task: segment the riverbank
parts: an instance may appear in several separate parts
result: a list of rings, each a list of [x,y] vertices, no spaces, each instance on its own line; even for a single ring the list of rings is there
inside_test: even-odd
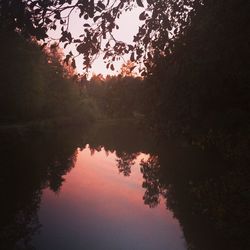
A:
[[[142,130],[143,119],[134,118],[115,118],[111,119],[107,118],[97,119],[77,119],[70,117],[59,117],[59,118],[39,120],[22,122],[14,122],[12,123],[8,122],[4,122],[0,123],[0,136],[1,140],[8,141],[8,138],[12,138],[18,136],[28,136],[36,134],[40,134],[45,133],[49,131],[56,131],[60,130],[76,128],[79,130],[88,130],[92,129],[92,131],[97,131],[101,132],[103,129],[108,130],[112,129],[117,130],[117,127],[121,129],[131,127],[129,128],[141,127]]]
[[[85,120],[87,121],[73,119],[72,117],[61,117],[59,118],[49,119],[30,121],[25,122],[5,123],[0,123],[0,135],[1,137],[5,137],[13,135],[29,135],[34,133],[38,133],[50,130],[58,129],[62,129],[68,127],[86,127],[90,126],[91,121]]]

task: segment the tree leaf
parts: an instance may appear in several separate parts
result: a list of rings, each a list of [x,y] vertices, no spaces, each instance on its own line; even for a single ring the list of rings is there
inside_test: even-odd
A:
[[[145,20],[146,19],[146,15],[145,12],[142,12],[139,16],[139,20]]]
[[[97,4],[97,6],[103,10],[105,9],[105,6],[100,0]]]
[[[134,52],[133,52],[130,57],[130,61],[134,62],[135,61]]]
[[[71,65],[73,68],[74,70],[76,67],[75,59],[72,59],[72,61]]]
[[[136,1],[138,5],[138,6],[143,7],[144,7],[144,6],[141,0],[136,0]]]
[[[135,66],[134,66],[130,68],[130,72],[131,72],[137,67]]]

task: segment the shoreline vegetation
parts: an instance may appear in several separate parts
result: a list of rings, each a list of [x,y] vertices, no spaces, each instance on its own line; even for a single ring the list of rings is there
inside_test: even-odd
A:
[[[9,131],[10,132],[18,131],[23,132],[27,131],[28,132],[37,131],[41,131],[44,129],[57,129],[71,127],[86,127],[90,126],[90,124],[85,124],[87,123],[72,120],[72,117],[62,117],[60,118],[52,119],[29,121],[17,123],[0,123],[0,132],[1,134]],[[142,123],[143,119],[136,117],[138,118],[103,118],[95,119],[92,121],[91,126],[112,126],[120,124],[126,124],[137,125]]]
[[[223,80],[228,79],[227,70],[222,71],[218,80],[221,84],[216,87],[209,84],[218,74],[211,75],[212,79],[207,82],[205,80],[206,72],[202,66],[191,60],[193,56],[187,49],[178,44],[186,40],[186,45],[198,58],[204,51],[197,50],[190,41],[193,31],[191,26],[188,34],[177,42],[179,53],[161,59],[161,63],[155,68],[152,76],[145,79],[134,77],[129,69],[130,63],[123,65],[120,76],[108,76],[104,78],[101,74],[92,76],[90,80],[77,78],[74,68],[63,63],[63,55],[57,44],[53,44],[48,48],[42,50],[35,41],[28,41],[18,34],[12,31],[0,30],[1,36],[6,38],[0,41],[1,58],[0,65],[1,84],[0,103],[1,114],[0,121],[0,134],[15,132],[22,134],[49,129],[56,129],[71,126],[79,126],[88,127],[96,123],[109,125],[130,122],[134,124],[139,124],[160,141],[175,137],[185,138],[187,142],[204,150],[215,147],[223,154],[224,158],[248,164],[249,160],[249,119],[247,99],[249,87],[246,83],[246,66],[241,68],[241,73],[231,72],[232,76],[237,73],[238,78],[242,77],[242,86],[233,82],[224,86]],[[195,83],[193,76],[187,72],[191,61],[197,69]],[[172,56],[176,59],[177,63],[182,64],[182,72],[172,64]],[[214,40],[224,40],[225,38],[215,30]],[[199,81],[205,81],[202,86],[197,86],[196,91],[190,92]],[[195,29],[200,16],[197,16],[193,25]],[[199,26],[203,35],[207,34],[204,28]],[[210,61],[206,63],[214,68]],[[215,41],[207,41],[208,45]],[[222,62],[224,62],[223,55],[221,55]],[[239,44],[245,42],[240,40]]]

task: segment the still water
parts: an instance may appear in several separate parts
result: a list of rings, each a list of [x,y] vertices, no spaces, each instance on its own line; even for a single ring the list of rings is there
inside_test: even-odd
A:
[[[139,126],[125,124],[117,125],[97,126],[87,130],[77,128],[54,131],[45,131],[9,133],[0,134],[0,250],[7,250],[163,250],[248,250],[247,243],[248,227],[244,223],[244,207],[237,202],[242,178],[238,180],[237,174],[229,174],[230,166],[215,152],[206,152],[182,140],[157,142]]]
[[[162,198],[158,206],[151,208],[144,204],[143,198],[145,190],[142,186],[143,178],[140,168],[140,163],[142,159],[146,160],[149,156],[139,152],[137,156],[133,161],[130,175],[126,176],[121,172],[119,173],[117,166],[119,159],[115,153],[105,152],[104,147],[98,152],[93,153],[87,145],[85,149],[76,151],[76,161],[74,166],[70,172],[63,176],[64,181],[59,192],[56,193],[47,188],[43,190],[41,205],[38,214],[39,220],[42,225],[39,234],[36,234],[33,240],[33,245],[40,249],[125,249],[165,249],[180,250],[185,249],[185,242],[180,225],[171,212],[167,209]]]

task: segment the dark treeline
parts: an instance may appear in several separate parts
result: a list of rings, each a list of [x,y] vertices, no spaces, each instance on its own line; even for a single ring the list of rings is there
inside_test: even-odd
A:
[[[158,57],[151,71],[152,75],[149,79],[149,92],[148,97],[151,107],[151,116],[152,122],[159,134],[174,135],[184,134],[189,135],[199,144],[205,145],[210,144],[216,144],[225,154],[239,157],[248,157],[250,128],[250,108],[249,61],[250,49],[248,40],[250,35],[250,19],[249,15],[250,5],[248,1],[204,1],[204,5],[200,6],[192,17],[191,25],[186,28],[184,34],[175,40],[172,50],[166,57]]]
[[[72,79],[65,77],[65,70],[61,63],[55,60],[47,66],[48,58],[41,53],[35,43],[26,42],[18,35],[11,31],[16,26],[27,35],[27,24],[19,21],[26,6],[20,12],[15,12],[17,1],[12,1],[1,9],[1,30],[8,29],[7,33],[1,32],[1,82],[2,86],[1,97],[1,120],[36,120],[50,118],[70,116],[87,121],[91,119],[90,114],[99,114],[114,118],[141,117],[145,116],[150,125],[158,135],[188,135],[194,143],[204,146],[211,144],[216,145],[226,155],[239,158],[247,156],[249,135],[249,64],[248,60],[249,54],[249,2],[231,0],[226,3],[212,0],[201,4],[197,2],[189,16],[190,24],[183,24],[182,31],[171,40],[164,35],[164,27],[155,24],[160,33],[159,39],[152,43],[152,53],[144,60],[148,70],[143,81],[129,76],[103,78],[96,76],[79,89]],[[141,29],[141,38],[147,30],[151,32],[155,29],[148,25],[146,30]],[[62,33],[62,40],[71,40],[69,34]],[[160,15],[160,10],[157,1],[155,7],[155,15]],[[175,3],[169,2],[161,8],[169,8]],[[43,14],[56,3],[50,2]],[[34,2],[40,6],[37,10],[42,11],[44,6]],[[182,4],[171,14],[178,13],[178,8],[182,9]],[[152,24],[153,19],[148,19],[147,25]],[[29,9],[32,13],[33,4],[29,4]],[[193,1],[188,1],[184,5],[188,6]],[[138,0],[138,6],[144,5]],[[143,21],[146,16],[139,16]],[[135,53],[131,59],[135,60]],[[164,47],[165,51],[159,52]],[[69,62],[71,57],[66,57]],[[37,32],[41,30],[37,26]],[[151,5],[151,1],[146,1]],[[15,24],[17,18],[19,22]],[[131,50],[131,46],[126,49]]]
[[[50,119],[55,120],[61,120],[61,122],[87,123],[92,120],[91,111],[87,108],[80,94],[79,88],[74,80],[74,72],[72,68],[66,67],[62,64],[62,55],[56,44],[55,44],[43,51],[41,49],[35,41],[28,41],[15,32],[0,29],[0,51],[1,55],[0,64],[0,74],[1,78],[0,83],[1,88],[0,99],[0,121],[3,123],[15,123],[35,121],[41,121]]]
[[[248,59],[250,51],[248,40],[249,36],[249,26],[250,22],[248,12],[250,8],[249,3],[231,0],[226,3],[217,1],[205,1],[204,5],[200,5],[191,16],[191,24],[185,28],[185,32],[177,37],[171,46],[171,50],[164,56],[156,54],[148,68],[148,75],[144,79],[129,77],[109,77],[105,79],[101,76],[94,76],[85,86],[85,95],[93,99],[100,113],[112,118],[137,117],[145,117],[146,122],[159,138],[170,136],[187,136],[193,143],[203,147],[216,146],[227,157],[249,161],[249,153],[250,115],[250,106],[249,63]]]
[[[204,150],[214,150],[218,152],[217,158],[229,161],[217,164],[211,163],[209,157],[200,163],[195,156],[191,162],[186,159],[193,155],[187,150],[185,154],[173,152],[168,155],[163,153],[158,159],[154,159],[144,166],[148,169],[154,169],[149,177],[148,186],[150,192],[154,198],[161,193],[167,192],[167,206],[172,209],[182,225],[187,240],[191,249],[248,249],[250,245],[247,235],[250,224],[249,208],[250,204],[249,194],[250,186],[249,164],[250,118],[250,85],[249,62],[250,48],[249,44],[250,30],[249,1],[229,1],[204,1],[204,5],[200,6],[192,17],[191,25],[185,29],[185,33],[176,40],[170,54],[165,57],[159,57],[151,71],[152,76],[148,78],[148,101],[151,107],[150,116],[150,124],[161,139],[168,136],[185,136],[193,145],[197,145]],[[154,182],[150,176],[159,176],[159,172],[164,173],[165,177],[166,190],[158,182]],[[199,230],[201,226],[201,221],[205,230]],[[175,197],[174,203],[170,198]],[[207,245],[202,244],[205,239]],[[151,199],[153,205],[155,199]]]
[[[140,77],[126,76],[121,76],[123,75],[115,76],[108,76],[105,78],[101,75],[93,76],[89,81],[85,82],[82,93],[84,94],[82,95],[93,102],[96,106],[97,112],[101,118],[137,118],[142,117],[145,112],[145,94],[144,96],[145,88],[145,84]]]

